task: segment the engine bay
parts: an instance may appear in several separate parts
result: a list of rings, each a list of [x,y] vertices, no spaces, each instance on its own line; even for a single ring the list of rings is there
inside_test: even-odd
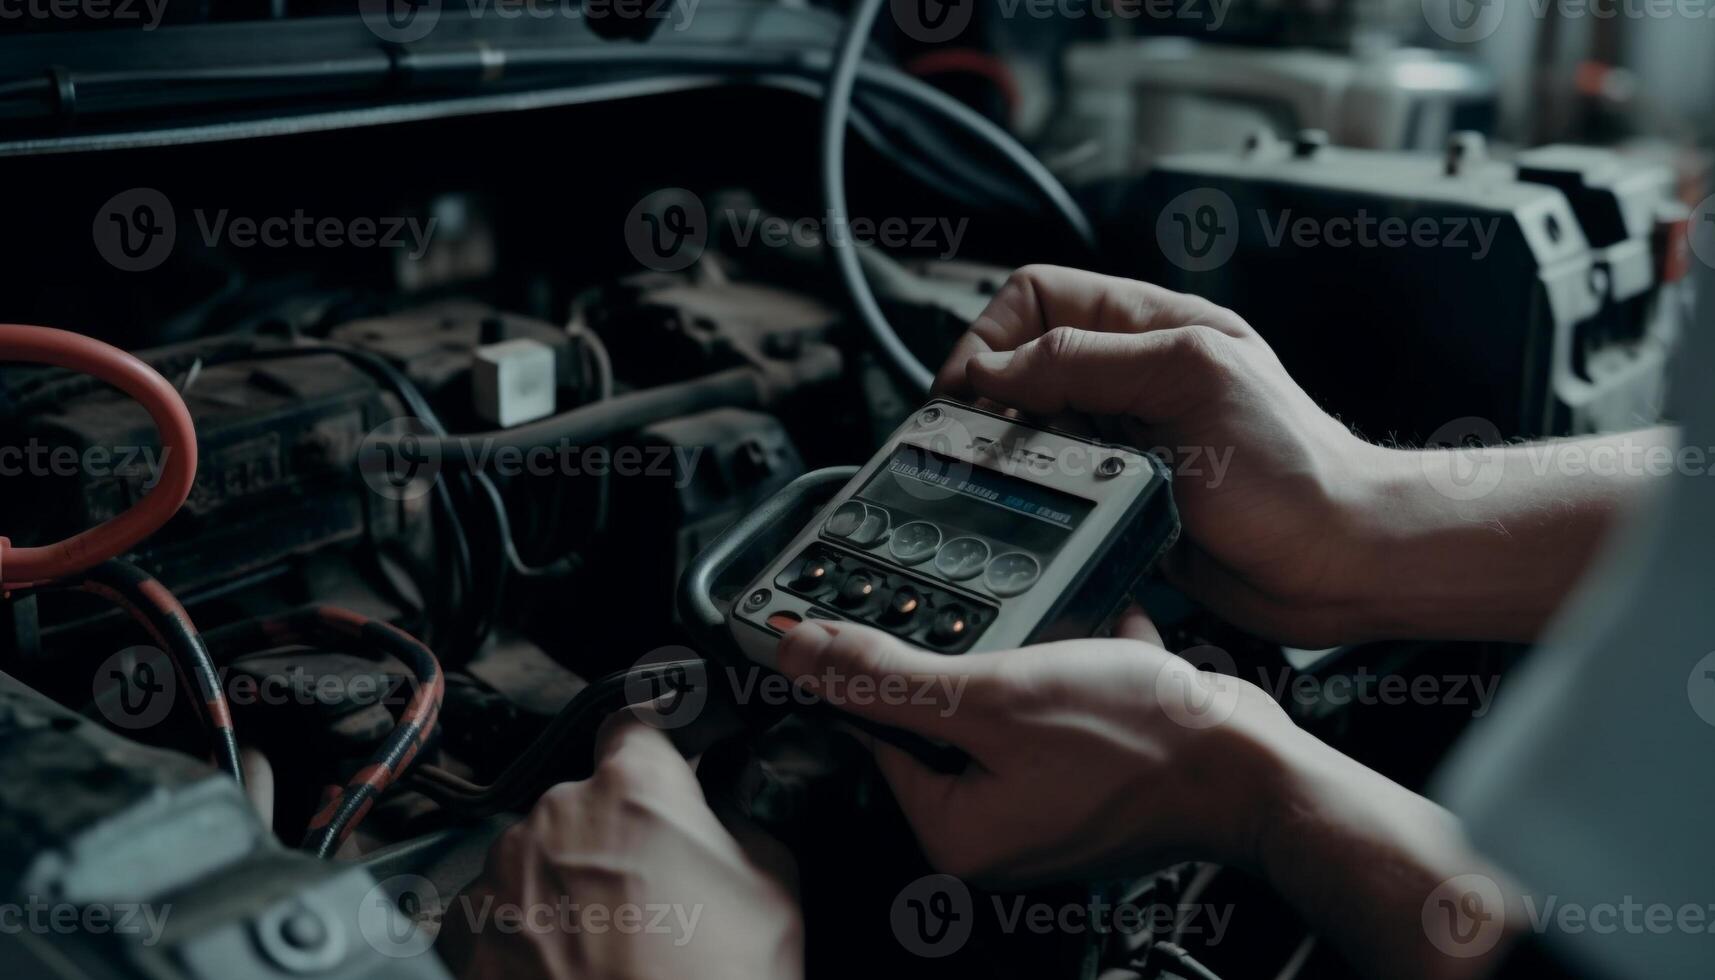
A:
[[[725,623],[754,580],[928,397],[921,383],[1020,265],[1080,266],[1208,297],[1248,318],[1317,403],[1366,438],[1391,445],[1467,445],[1604,432],[1663,420],[1668,369],[1690,314],[1684,175],[1658,158],[1570,140],[1526,149],[1449,122],[1438,138],[1367,145],[1316,120],[1114,169],[1065,153],[1050,176],[1005,132],[1007,90],[962,72],[944,88],[876,57],[856,71],[839,206],[830,208],[816,148],[840,18],[824,8],[707,1],[662,7],[648,39],[609,38],[578,17],[498,23],[446,9],[429,40],[383,38],[348,15],[173,23],[133,46],[120,30],[0,36],[0,165],[11,178],[0,321],[61,328],[129,352],[168,382],[194,427],[194,480],[171,518],[109,562],[53,582],[7,579],[0,705],[0,892],[53,909],[103,903],[137,912],[136,930],[8,939],[6,957],[27,977],[449,976],[430,948],[496,839],[552,785],[589,776],[601,723],[624,706],[658,698],[710,801],[767,827],[797,867],[811,976],[1176,976],[1175,948],[1222,977],[1354,975],[1250,876],[1197,861],[1101,884],[979,895],[975,934],[945,958],[910,949],[889,917],[903,888],[932,871],[870,756],[735,650]],[[1252,636],[1153,576],[1128,592],[1192,664],[1258,681],[1302,728],[1410,789],[1421,789],[1456,739],[1501,696],[1527,644],[1401,640],[1311,651]],[[151,407],[83,372],[10,361],[0,368],[0,505],[10,549],[39,549],[116,519],[173,479],[176,458]],[[1174,481],[1222,479],[1229,461],[1208,446],[1144,446]],[[1090,100],[1028,139],[1045,159],[1097,116]],[[1005,927],[1035,907],[1079,910],[1087,931]],[[1046,63],[1051,45],[1004,34],[1018,64]],[[852,293],[848,261],[874,295]]]

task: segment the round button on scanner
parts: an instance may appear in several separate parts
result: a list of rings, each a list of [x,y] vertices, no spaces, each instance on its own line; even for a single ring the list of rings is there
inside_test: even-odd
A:
[[[850,541],[862,547],[869,547],[878,543],[887,536],[891,523],[890,515],[886,509],[870,504],[863,504],[866,514],[864,519],[853,533],[847,536]]]
[[[835,509],[824,525],[826,532],[833,537],[846,538],[858,531],[867,516],[865,505],[859,501],[849,500]]]
[[[827,582],[834,565],[829,561],[819,558],[808,558],[802,562],[793,580],[793,586],[803,592],[819,588]]]
[[[930,642],[940,645],[954,645],[964,638],[970,627],[969,617],[965,609],[957,605],[950,605],[942,608],[936,616],[928,636]]]
[[[916,614],[922,606],[922,598],[915,589],[906,586],[898,589],[889,599],[886,610],[882,614],[882,620],[890,625],[898,626],[909,622]]]
[[[981,572],[990,559],[990,549],[983,541],[971,537],[954,538],[941,547],[935,559],[934,568],[949,579],[960,580],[971,578]]]
[[[922,521],[914,521],[903,525],[895,531],[889,543],[889,549],[894,558],[904,564],[912,565],[922,562],[934,554],[942,540],[942,532],[935,525]]]
[[[867,604],[877,593],[878,583],[874,576],[866,572],[859,571],[850,575],[841,586],[836,601],[839,605],[849,608],[856,608]]]
[[[988,564],[984,581],[988,588],[997,596],[1006,597],[1017,595],[1029,589],[1036,581],[1040,574],[1040,564],[1029,555],[1017,552],[1011,552],[996,557]]]

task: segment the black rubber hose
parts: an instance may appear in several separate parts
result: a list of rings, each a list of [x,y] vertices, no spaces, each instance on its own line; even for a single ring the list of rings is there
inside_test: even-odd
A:
[[[638,666],[606,676],[589,685],[571,699],[533,742],[488,786],[472,784],[432,766],[419,767],[409,779],[410,786],[465,820],[529,806],[548,786],[562,781],[586,779],[594,770],[597,733],[607,717],[659,690],[686,692],[709,685],[708,663],[698,658]]]
[[[422,436],[417,441],[423,449],[438,453],[442,463],[459,463],[477,468],[497,450],[520,450],[561,444],[590,445],[656,422],[721,407],[762,407],[796,388],[832,380],[840,374],[840,357],[832,348],[810,348],[796,361],[780,362],[777,370],[749,367],[733,368],[700,378],[628,393],[509,429],[464,434]]]

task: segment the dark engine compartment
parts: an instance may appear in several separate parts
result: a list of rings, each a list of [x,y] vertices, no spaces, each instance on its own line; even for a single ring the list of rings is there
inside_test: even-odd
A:
[[[722,655],[683,613],[680,581],[723,531],[808,472],[861,460],[918,402],[855,320],[821,241],[790,229],[823,209],[816,177],[816,98],[757,78],[660,94],[531,102],[528,86],[488,105],[414,119],[282,113],[277,91],[214,123],[90,97],[94,122],[72,133],[41,126],[0,147],[9,200],[0,321],[60,325],[135,351],[179,388],[195,418],[202,457],[190,502],[132,557],[184,603],[234,691],[233,722],[267,773],[263,822],[237,789],[184,757],[205,754],[189,712],[125,732],[144,634],[116,608],[89,595],[42,592],[7,603],[0,705],[0,891],[62,902],[175,902],[161,945],[2,943],[32,977],[438,976],[439,963],[349,940],[394,928],[431,938],[439,908],[469,881],[496,832],[547,783],[587,772],[589,742],[616,671]],[[1472,164],[1468,183],[1423,194],[1447,170],[1443,155],[1283,145],[1167,159],[1142,176],[1075,186],[1106,247],[1091,256],[986,149],[949,135],[910,107],[877,99],[848,161],[853,215],[905,223],[867,271],[901,337],[932,367],[1013,267],[1036,261],[1086,265],[1211,296],[1252,321],[1325,407],[1372,439],[1453,444],[1594,431],[1658,418],[1664,366],[1687,300],[1674,234],[1685,218],[1666,171],[1591,149]],[[813,975],[1088,975],[1097,962],[1145,976],[1154,929],[1091,941],[982,934],[950,961],[922,960],[887,940],[889,899],[927,868],[866,757],[816,722],[719,703],[701,775],[707,789],[777,831],[800,863]],[[1294,678],[1344,676],[1363,686],[1452,669],[1491,694],[1523,651],[1510,645],[1392,643],[1332,651],[1292,651],[1246,636],[1159,584],[1141,597],[1176,650],[1218,649],[1244,671],[1267,671],[1303,725],[1403,784],[1417,787],[1485,700],[1398,709],[1291,697]],[[4,366],[0,389],[0,506],[16,545],[52,541],[113,516],[142,495],[158,468],[149,416],[102,384],[52,369]],[[408,665],[337,646],[248,647],[247,622],[326,603],[396,626],[428,643],[445,673],[445,701],[412,776],[381,799],[331,865],[289,853],[325,800],[386,738],[415,684]],[[1404,248],[1367,253],[1359,271],[1311,248],[1279,250],[1242,219],[1257,206],[1324,215],[1357,210],[1495,221],[1504,265]],[[408,418],[417,436],[510,430],[505,414],[548,395],[561,429],[483,460],[395,459],[378,434]],[[1198,957],[1226,977],[1270,975],[1293,956],[1301,933],[1288,913],[1255,896]],[[1176,257],[1154,219],[1186,191],[1215,188],[1233,209],[1235,260],[1212,272]],[[1098,889],[1101,897],[1179,911],[1257,891],[1253,882],[1190,865]],[[689,246],[655,236],[687,199],[704,212]],[[485,379],[491,364],[510,356],[542,370],[533,388]],[[297,915],[339,924],[347,941],[297,942]],[[968,181],[925,178],[923,159],[972,174]],[[364,920],[375,887],[400,911]],[[452,104],[419,91],[382,106]],[[1317,953],[1307,975],[1338,976],[1343,968]],[[243,130],[297,117],[297,132]]]

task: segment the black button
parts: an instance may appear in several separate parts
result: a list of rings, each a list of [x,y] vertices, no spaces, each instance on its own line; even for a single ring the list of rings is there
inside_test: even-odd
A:
[[[910,621],[922,606],[922,599],[917,591],[909,587],[902,587],[891,596],[883,616],[884,620],[891,625],[902,625]]]
[[[833,571],[832,563],[824,559],[812,557],[805,559],[793,581],[794,588],[804,591],[818,589],[827,583],[829,574]]]
[[[962,606],[950,605],[943,608],[936,616],[928,638],[931,642],[941,645],[953,645],[963,641],[971,626],[968,613]]]
[[[878,583],[873,575],[859,571],[849,576],[842,585],[836,600],[838,604],[847,608],[858,608],[870,602],[877,595]]]

